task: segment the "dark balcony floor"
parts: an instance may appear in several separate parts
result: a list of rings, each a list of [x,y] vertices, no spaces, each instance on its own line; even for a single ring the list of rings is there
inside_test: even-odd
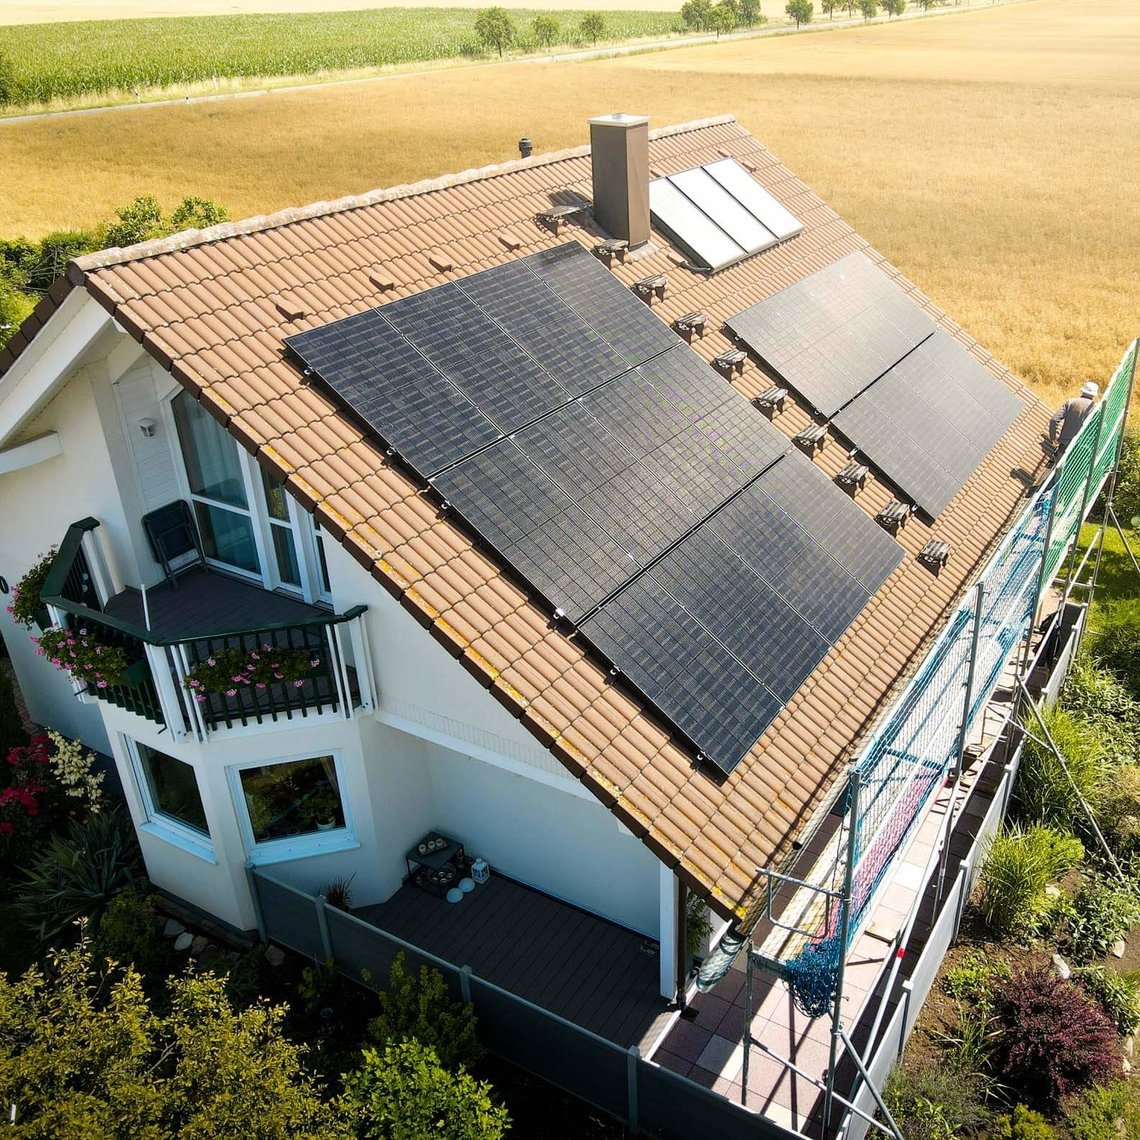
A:
[[[635,933],[505,877],[493,875],[458,904],[451,904],[413,886],[403,886],[388,902],[356,910],[357,917],[457,966],[468,965],[477,976],[622,1046],[639,1045],[644,1051],[662,1031],[669,1015],[666,1001],[659,994],[658,946]]]
[[[151,632],[161,637],[184,639],[217,635],[239,630],[263,627],[283,622],[296,622],[327,616],[326,611],[214,571],[208,572],[196,568],[178,576],[176,589],[164,583],[148,590],[147,595]],[[144,623],[142,595],[138,589],[130,588],[108,600],[104,608],[106,615],[142,628]]]

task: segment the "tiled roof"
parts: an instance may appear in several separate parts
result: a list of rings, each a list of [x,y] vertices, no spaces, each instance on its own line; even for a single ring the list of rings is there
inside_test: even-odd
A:
[[[708,332],[693,345],[706,360],[731,347],[720,322],[852,250],[863,250],[1000,378],[1025,394],[1026,410],[933,526],[914,517],[897,536],[908,555],[731,775],[720,780],[695,764],[643,704],[613,685],[574,639],[563,635],[485,550],[439,514],[414,480],[386,460],[282,355],[283,337],[574,238],[589,246],[606,237],[585,214],[565,224],[557,237],[534,216],[572,194],[591,196],[590,158],[585,148],[234,225],[82,259],[69,270],[128,331],[315,512],[322,525],[649,847],[724,914],[744,915],[760,895],[755,868],[781,865],[878,712],[906,676],[997,539],[1022,508],[1027,486],[1041,474],[1039,440],[1049,412],[732,119],[719,119],[654,133],[650,145],[652,171],[663,175],[727,156],[735,157],[806,224],[802,235],[709,278],[681,268],[682,257],[657,233],[658,252],[611,268],[626,283],[660,272],[668,276],[667,296],[653,306],[665,322],[696,309],[708,314]],[[913,557],[931,537],[951,543],[950,563],[936,576]],[[834,437],[813,461],[831,477],[846,464],[845,448]],[[749,399],[772,383],[752,362],[734,385]],[[806,409],[792,401],[776,422],[790,437],[811,421]],[[872,481],[856,501],[872,515],[892,496],[882,484]]]

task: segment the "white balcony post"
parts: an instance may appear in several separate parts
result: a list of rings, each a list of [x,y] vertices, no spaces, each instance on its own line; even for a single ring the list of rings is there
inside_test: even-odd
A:
[[[145,653],[167,726],[175,740],[184,741],[187,735],[183,701],[171,673],[170,662],[165,647],[144,643]]]
[[[375,709],[377,701],[369,640],[364,615],[360,615],[347,624],[352,650],[353,663],[355,667],[360,694],[362,712],[369,712]]]
[[[91,576],[97,602],[100,607],[119,592],[119,588],[112,577],[98,531],[94,529],[83,532],[82,547]]]
[[[208,736],[207,727],[198,703],[186,688],[185,682],[190,672],[190,665],[183,644],[178,644],[170,647],[170,657],[173,662],[177,683],[177,698],[188,715],[188,721],[200,740],[206,740]]]

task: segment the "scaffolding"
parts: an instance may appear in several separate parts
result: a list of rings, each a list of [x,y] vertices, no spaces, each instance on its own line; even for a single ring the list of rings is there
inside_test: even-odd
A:
[[[758,949],[748,938],[742,1099],[747,1104],[749,1049],[757,1046],[776,1056],[751,1035],[753,970],[774,972],[786,981],[797,1007],[812,1019],[829,1015],[832,1021],[829,1065],[823,1081],[812,1077],[786,1058],[775,1057],[823,1092],[823,1135],[828,1135],[838,1105],[878,1130],[902,1140],[845,1028],[841,1017],[844,967],[848,952],[868,921],[877,890],[900,853],[904,851],[935,792],[949,783],[951,790],[936,879],[940,902],[955,819],[954,800],[969,742],[1007,667],[1015,668],[1012,698],[1004,724],[1018,724],[1032,702],[1026,686],[1033,638],[1048,590],[1058,581],[1059,616],[1077,589],[1092,598],[1107,528],[1116,527],[1139,575],[1140,565],[1114,512],[1113,497],[1125,421],[1133,387],[1138,343],[1131,343],[1099,403],[975,579],[908,684],[884,713],[851,766],[841,796],[842,821],[833,847],[797,878],[762,868],[759,873],[768,880],[764,912],[774,930]],[[835,1072],[842,1049],[867,1082],[886,1124],[858,1108],[835,1089]],[[1078,563],[1080,528],[1107,487],[1099,529]],[[792,896],[778,915],[772,901],[782,891]],[[703,980],[705,989],[714,981],[715,969]]]

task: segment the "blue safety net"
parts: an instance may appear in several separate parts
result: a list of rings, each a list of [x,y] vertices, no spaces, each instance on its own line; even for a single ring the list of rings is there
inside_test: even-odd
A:
[[[845,846],[850,827],[855,826],[855,855],[846,940],[840,898],[845,872],[844,861],[820,862],[816,886],[831,892],[815,932],[782,967],[797,1005],[810,1016],[821,1016],[831,1007],[841,956],[867,918],[875,892],[912,835],[932,794],[943,785],[1017,646],[1023,641],[1036,614],[1041,591],[1052,581],[1115,462],[1125,418],[1137,345],[1134,341],[1098,405],[1047,480],[1006,535],[929,650],[917,671],[866,742],[855,765],[859,775],[858,801],[853,820],[849,786],[840,843]]]

